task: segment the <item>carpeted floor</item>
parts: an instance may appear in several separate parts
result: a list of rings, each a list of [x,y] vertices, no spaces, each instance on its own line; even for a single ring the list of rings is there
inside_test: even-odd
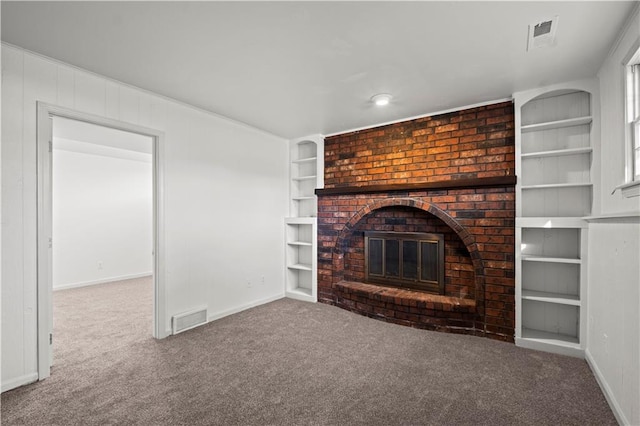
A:
[[[151,339],[151,280],[132,280],[54,293],[56,360],[50,379],[2,394],[2,425],[321,425],[609,425],[617,424],[585,361],[577,359],[521,349],[510,344],[469,336],[460,336],[413,329],[368,319],[331,306],[284,299],[236,314],[162,341]]]

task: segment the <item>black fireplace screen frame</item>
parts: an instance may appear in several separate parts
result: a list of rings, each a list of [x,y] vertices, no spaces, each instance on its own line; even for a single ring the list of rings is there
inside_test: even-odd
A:
[[[366,231],[364,235],[365,243],[365,282],[415,289],[437,294],[444,294],[444,269],[445,264],[444,249],[444,235],[432,233],[416,233],[382,232]],[[380,261],[372,264],[370,256]],[[409,259],[405,262],[405,250]],[[415,257],[415,263],[411,259]]]

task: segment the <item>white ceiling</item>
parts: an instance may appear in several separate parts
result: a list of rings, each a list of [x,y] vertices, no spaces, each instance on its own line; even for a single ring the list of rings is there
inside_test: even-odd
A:
[[[569,80],[595,76],[609,49],[636,2],[326,2],[2,2],[2,40],[112,78],[203,108],[290,139],[315,133],[329,134],[512,96],[512,92]],[[557,46],[526,52],[528,25],[559,15]],[[388,108],[375,107],[370,101],[371,96],[384,91],[395,96]]]

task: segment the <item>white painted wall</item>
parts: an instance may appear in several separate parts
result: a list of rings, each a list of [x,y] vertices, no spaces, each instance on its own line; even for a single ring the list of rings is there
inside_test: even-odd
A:
[[[58,140],[54,139],[53,164],[53,269],[53,289],[58,289],[92,284],[148,275],[152,274],[153,220],[152,196],[153,190],[151,154],[135,153],[139,156],[146,156],[146,161],[139,161],[123,158],[56,149]],[[93,144],[83,143],[90,148]],[[151,147],[152,139],[147,138]]]
[[[622,61],[633,45],[640,37],[640,19],[637,6],[617,45],[599,70],[602,118],[600,146],[594,147],[600,177],[595,183],[597,188],[594,215],[613,216],[620,213],[636,214],[636,218],[624,219],[612,217],[591,221],[589,228],[588,334],[586,356],[617,415],[620,423],[640,425],[640,219],[640,197],[624,198],[619,191],[611,194],[612,189],[624,182],[624,98]]]
[[[640,268],[638,260],[640,253],[640,222],[636,220],[624,220],[610,221],[605,220],[589,223],[589,289],[587,358],[613,406],[623,424],[640,424]]]
[[[164,131],[164,179],[165,255],[164,269],[166,277],[167,316],[164,320],[165,329],[170,330],[170,316],[206,303],[212,318],[282,297],[284,292],[284,239],[283,218],[287,213],[287,141],[283,139],[215,115],[4,44],[2,50],[2,310],[2,390],[8,389],[37,378],[36,343],[36,100]]]

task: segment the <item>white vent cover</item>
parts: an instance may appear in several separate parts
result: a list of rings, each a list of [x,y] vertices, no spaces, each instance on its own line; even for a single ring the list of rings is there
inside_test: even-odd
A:
[[[175,334],[185,331],[206,323],[207,321],[207,307],[202,307],[197,309],[176,315],[172,317],[172,333]]]
[[[551,19],[540,21],[529,25],[529,33],[527,50],[530,51],[534,49],[552,46],[556,45],[556,34],[559,18],[560,17],[556,16]]]

